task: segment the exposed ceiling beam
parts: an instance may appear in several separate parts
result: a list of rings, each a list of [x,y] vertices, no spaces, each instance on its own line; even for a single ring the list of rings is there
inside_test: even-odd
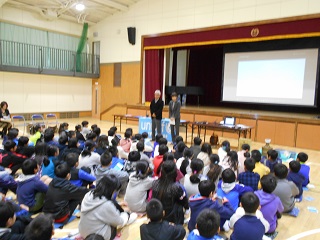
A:
[[[0,0],[0,9],[5,3],[9,0]]]
[[[105,6],[107,6],[112,7],[118,9],[118,10],[127,11],[129,10],[129,7],[126,5],[121,4],[113,1],[111,0],[93,0],[91,1]]]
[[[11,1],[7,3],[14,7],[15,7],[27,10],[38,13],[43,16],[43,10],[45,9],[38,8],[38,7],[25,4],[19,2]],[[78,23],[78,21],[77,16],[71,16],[64,14],[62,14],[56,18],[56,20],[61,19],[69,21]],[[95,22],[91,22],[93,21],[86,20],[86,22],[93,25],[97,23]]]

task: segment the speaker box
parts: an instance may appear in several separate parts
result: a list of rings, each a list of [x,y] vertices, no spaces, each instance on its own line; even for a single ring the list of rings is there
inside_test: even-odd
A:
[[[130,44],[135,45],[136,39],[136,28],[134,27],[129,27],[127,28],[128,34],[128,40]]]

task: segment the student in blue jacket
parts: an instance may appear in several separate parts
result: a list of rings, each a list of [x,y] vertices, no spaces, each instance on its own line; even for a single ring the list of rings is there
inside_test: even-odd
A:
[[[190,232],[195,229],[196,224],[196,220],[200,212],[204,209],[214,209],[219,213],[220,217],[220,228],[222,229],[224,224],[226,220],[229,220],[234,213],[234,210],[226,198],[220,199],[214,199],[215,189],[215,183],[209,180],[205,180],[200,182],[198,187],[200,194],[193,195],[189,200],[189,204],[191,211],[191,216],[188,224],[188,228]]]
[[[251,187],[236,183],[236,178],[235,174],[233,170],[229,168],[226,168],[222,173],[222,182],[220,181],[218,185],[217,195],[222,198],[227,198],[235,211],[238,208],[239,204],[239,200],[244,193],[247,192],[253,192],[253,190]]]
[[[78,158],[79,160],[79,155],[76,153],[68,153],[65,158],[65,162],[67,163],[70,168],[70,175],[71,173],[70,182],[75,186],[79,187],[83,186],[86,187],[89,185],[89,187],[93,187],[93,182],[97,179],[91,173],[91,172],[90,168],[84,167],[80,168],[82,169],[77,169],[77,167],[79,163]]]

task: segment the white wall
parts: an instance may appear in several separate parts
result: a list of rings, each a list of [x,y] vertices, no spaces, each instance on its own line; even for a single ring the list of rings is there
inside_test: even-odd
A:
[[[141,41],[141,35],[151,34],[181,30],[215,26],[229,24],[271,19],[302,15],[320,13],[320,0],[142,0],[130,7],[129,11],[116,14],[89,28],[92,35],[88,36],[94,41],[101,41],[101,63],[136,61],[140,61]],[[137,30],[136,46],[133,46],[128,43],[127,36],[127,27],[135,26]],[[92,33],[97,31],[100,35],[96,38],[93,38]]]
[[[54,21],[49,21],[43,18],[39,13],[26,11],[17,8],[13,8],[8,6],[2,6],[0,9],[0,21],[4,21],[20,25],[38,28],[56,32],[80,36],[83,28],[83,24],[79,24],[75,22],[72,22],[58,19]]]
[[[0,101],[7,101],[9,106],[10,113],[28,113],[51,112],[83,111],[91,111],[92,105],[91,106],[92,98],[92,79],[69,77],[52,76],[48,75],[32,74],[26,74],[6,72],[0,72]]]

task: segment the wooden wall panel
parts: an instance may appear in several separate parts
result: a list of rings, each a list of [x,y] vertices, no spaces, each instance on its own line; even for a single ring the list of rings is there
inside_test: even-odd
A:
[[[320,127],[319,125],[303,124],[298,124],[297,132],[297,136],[296,147],[300,148],[304,148],[311,149],[320,150],[320,143],[319,139],[320,133]]]
[[[101,88],[101,107],[100,112],[102,112],[110,107],[115,104],[129,104],[133,105],[139,103],[140,97],[140,91],[141,87],[140,80],[140,62],[131,62],[127,63],[122,63],[121,74],[121,87],[114,87],[113,82],[114,64],[105,64],[100,66],[100,79],[93,79],[93,86],[97,81]],[[103,114],[102,118],[104,119],[113,120],[112,114],[122,114],[119,112],[115,112],[113,109],[113,113],[109,113]],[[124,111],[123,114],[127,114]]]
[[[295,143],[294,144],[295,128],[295,123],[277,122],[276,121],[275,128],[275,135],[274,144],[287,146],[294,147]]]
[[[257,130],[256,141],[259,142],[265,142],[266,137],[267,138],[271,138],[272,142],[274,142],[275,136],[276,127],[276,123],[272,121],[270,121],[258,120],[257,125]]]
[[[214,122],[217,121],[215,122],[219,122],[224,119],[223,118],[222,116],[208,115],[197,114],[196,116],[195,114],[195,121],[201,122],[200,121]]]
[[[254,142],[256,131],[256,120],[248,119],[241,118],[240,120],[239,118],[239,124],[241,124],[249,126],[254,127],[251,131],[251,140],[253,140]],[[249,136],[246,137],[249,138]]]

